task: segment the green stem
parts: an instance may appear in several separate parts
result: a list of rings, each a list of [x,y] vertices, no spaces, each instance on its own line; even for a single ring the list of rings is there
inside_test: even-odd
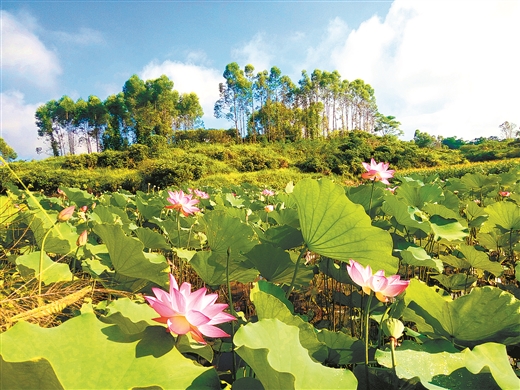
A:
[[[290,286],[286,294],[286,298],[288,299],[293,290],[297,274],[301,258],[302,258],[304,253],[306,252],[307,248],[304,246],[300,252],[298,257],[296,261],[295,267]]]
[[[72,274],[71,281],[75,280],[74,279],[74,276],[76,264],[77,255],[80,247],[77,247],[73,261],[72,266]]]
[[[367,389],[370,389],[369,380],[368,366],[369,362],[369,330],[370,314],[370,310],[371,302],[373,297],[372,293],[372,291],[368,297],[365,313],[365,376]]]
[[[396,366],[395,351],[395,344],[396,340],[394,338],[390,338],[391,351],[392,365],[392,370],[396,380],[397,378]]]
[[[374,191],[375,181],[374,179],[372,186],[370,198],[369,203],[368,215],[372,218],[372,214],[371,210],[372,206],[373,193]]]
[[[233,316],[238,317],[234,307],[233,303],[231,287],[230,283],[229,270],[229,265],[231,250],[228,246],[227,252],[226,269],[226,278],[228,294],[228,300],[231,313]],[[233,383],[236,379],[236,355],[234,349],[234,344],[232,341],[232,375]],[[231,335],[232,339],[234,339],[234,331],[235,333],[234,324],[234,320],[231,323],[232,330]]]
[[[42,281],[43,263],[45,253],[44,249],[46,240],[48,236],[54,227],[58,222],[59,221],[55,221],[51,228],[47,231],[43,238],[40,251],[39,267],[38,278],[38,295],[41,296],[42,285]]]
[[[379,324],[378,337],[378,350],[381,346],[382,332],[382,324],[385,318],[390,310],[392,306],[393,305],[389,305],[382,316]]]

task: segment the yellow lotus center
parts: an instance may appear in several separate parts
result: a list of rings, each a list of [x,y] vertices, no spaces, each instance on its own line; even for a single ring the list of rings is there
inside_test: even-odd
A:
[[[188,333],[191,329],[191,325],[188,321],[185,316],[179,315],[178,316],[174,316],[170,318],[170,320],[172,324],[172,328],[176,334],[184,334]]]

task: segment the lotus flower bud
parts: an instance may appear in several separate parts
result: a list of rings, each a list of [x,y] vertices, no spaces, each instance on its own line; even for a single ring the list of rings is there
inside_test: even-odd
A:
[[[79,210],[84,213],[88,210],[88,207],[85,205],[81,207],[80,206]]]
[[[70,206],[66,208],[62,210],[61,210],[57,217],[57,221],[60,222],[65,222],[69,220],[72,216],[74,212],[75,208],[75,206]]]
[[[395,345],[397,339],[399,339],[403,334],[404,328],[404,324],[398,319],[393,318],[389,318],[385,320],[384,320],[382,324],[382,328],[386,336],[388,336],[394,344]]]
[[[88,235],[88,231],[86,230],[84,230],[79,236],[76,242],[76,243],[78,247],[81,246],[85,245],[87,242]]]
[[[268,213],[272,212],[273,210],[274,212],[274,206],[272,205],[266,205],[264,208],[264,210]]]

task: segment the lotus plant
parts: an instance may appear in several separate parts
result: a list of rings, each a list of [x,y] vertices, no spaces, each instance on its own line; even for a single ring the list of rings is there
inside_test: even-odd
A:
[[[170,197],[166,199],[172,204],[165,206],[168,209],[173,209],[182,212],[184,216],[188,216],[195,213],[200,211],[200,209],[194,206],[199,203],[199,199],[192,199],[193,195],[191,194],[186,194],[181,190],[179,191],[168,191]]]
[[[220,303],[215,303],[218,297],[218,294],[206,294],[207,288],[201,288],[191,293],[191,284],[185,282],[179,287],[175,278],[170,273],[169,277],[170,281],[169,293],[157,288],[151,288],[156,297],[144,296],[150,306],[161,316],[153,320],[167,325],[167,330],[177,335],[183,335],[189,333],[194,340],[202,344],[207,344],[203,337],[204,336],[215,338],[218,337],[228,337],[230,335],[214,325],[236,320],[236,318],[232,315],[222,311],[228,307],[228,304]]]
[[[371,180],[376,181],[380,181],[385,184],[389,185],[391,183],[387,180],[393,177],[395,170],[389,170],[389,163],[385,163],[381,162],[377,163],[372,157],[370,164],[364,162],[362,163],[367,172],[362,174],[362,178]]]

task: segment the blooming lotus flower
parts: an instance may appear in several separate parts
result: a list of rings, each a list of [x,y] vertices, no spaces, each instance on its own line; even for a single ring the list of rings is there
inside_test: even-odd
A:
[[[508,197],[510,196],[510,192],[506,191],[499,191],[498,194],[503,197]]]
[[[66,208],[62,210],[61,210],[57,217],[58,222],[65,222],[71,218],[74,212],[75,208],[75,206],[70,206]]]
[[[364,162],[362,163],[367,172],[362,174],[362,178],[371,180],[380,181],[388,185],[391,183],[387,180],[393,177],[395,170],[388,170],[389,163],[384,163],[382,162],[378,163],[372,158],[370,164]]]
[[[168,190],[170,197],[166,199],[172,204],[164,207],[171,209],[177,210],[181,212],[186,216],[190,215],[201,210],[193,205],[199,203],[199,199],[192,199],[193,194],[185,194],[182,190],[173,192]]]
[[[384,277],[384,271],[380,270],[372,275],[372,271],[369,265],[365,268],[357,262],[351,259],[347,268],[348,273],[353,281],[362,287],[363,291],[367,294],[369,294],[373,291],[380,302],[388,302],[390,298],[397,296],[407,288],[409,284],[409,280],[400,280],[400,275],[395,275],[388,277]]]
[[[347,268],[348,273],[351,278],[356,284],[360,285],[365,293],[369,295],[372,290],[372,286],[371,288],[370,282],[373,276],[371,267],[369,265],[365,268],[359,263],[351,259]],[[381,270],[376,273],[376,275],[384,275],[384,271]]]
[[[206,294],[207,289],[204,287],[191,293],[191,284],[185,282],[179,287],[174,277],[170,274],[170,284],[169,293],[157,288],[151,288],[156,297],[144,296],[150,306],[161,316],[153,320],[167,325],[167,330],[175,334],[180,335],[190,333],[193,339],[199,343],[206,344],[203,336],[215,338],[218,337],[227,337],[230,335],[214,325],[231,321],[237,319],[232,315],[222,311],[229,306],[227,304],[215,303],[218,296],[217,294]]]
[[[264,210],[268,213],[272,212],[273,210],[274,212],[274,206],[272,205],[266,205],[264,208]]]
[[[203,191],[196,189],[194,191],[195,195],[202,199],[209,199],[209,194]]]
[[[274,196],[275,194],[275,192],[271,190],[267,189],[265,189],[262,191],[262,195],[267,196]]]

